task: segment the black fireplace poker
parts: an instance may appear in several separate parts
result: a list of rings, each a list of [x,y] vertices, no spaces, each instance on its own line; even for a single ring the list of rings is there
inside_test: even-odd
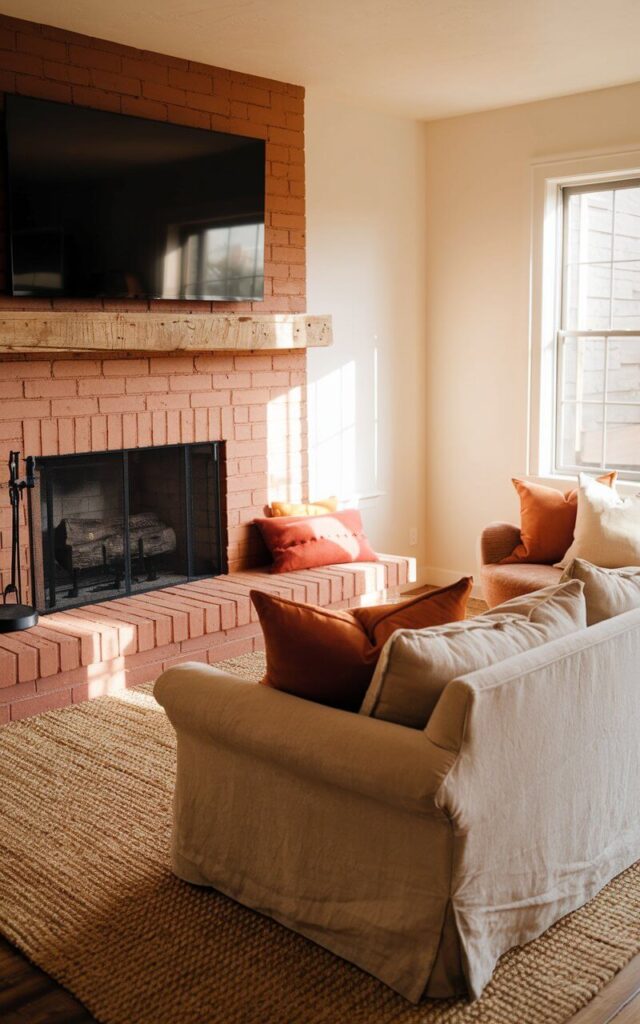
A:
[[[35,484],[35,460],[31,455],[25,459],[26,473],[24,479],[19,479],[19,452],[11,450],[9,458],[9,480],[8,485],[12,515],[12,534],[11,579],[2,592],[3,602],[0,606],[0,634],[30,628],[38,623],[38,614],[35,608],[22,603],[22,593],[20,547],[20,505],[24,490],[33,488]],[[9,601],[8,597],[13,597],[14,601]]]

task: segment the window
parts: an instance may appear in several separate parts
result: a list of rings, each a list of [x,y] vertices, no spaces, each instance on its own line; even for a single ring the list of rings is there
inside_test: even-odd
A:
[[[615,182],[561,187],[562,248],[559,313],[556,336],[555,471],[571,473],[581,469],[617,468],[622,477],[637,478],[640,474],[640,178]]]

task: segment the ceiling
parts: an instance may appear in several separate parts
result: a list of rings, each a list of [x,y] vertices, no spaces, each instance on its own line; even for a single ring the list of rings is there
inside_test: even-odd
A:
[[[640,3],[636,0],[465,0],[134,0],[0,0],[0,9],[4,13],[151,50],[302,85],[366,107],[408,117],[433,119],[605,87],[640,80]]]

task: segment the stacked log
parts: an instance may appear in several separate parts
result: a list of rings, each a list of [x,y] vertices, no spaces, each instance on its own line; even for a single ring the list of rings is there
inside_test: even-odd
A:
[[[97,568],[124,561],[124,521],[122,515],[102,518],[74,516],[63,518],[55,529],[55,548],[57,561],[70,572]],[[145,558],[173,552],[176,548],[176,535],[174,530],[160,521],[157,515],[151,512],[141,512],[129,516],[130,553],[135,560],[140,549],[140,541]]]

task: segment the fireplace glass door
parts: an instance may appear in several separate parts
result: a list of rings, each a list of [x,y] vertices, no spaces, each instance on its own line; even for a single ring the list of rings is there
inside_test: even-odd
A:
[[[39,496],[32,502],[31,533],[33,552],[34,591],[39,609],[47,611],[86,604],[187,582],[192,579],[220,574],[224,569],[221,511],[221,446],[217,442],[191,445],[176,445],[93,454],[40,458],[36,463]]]

